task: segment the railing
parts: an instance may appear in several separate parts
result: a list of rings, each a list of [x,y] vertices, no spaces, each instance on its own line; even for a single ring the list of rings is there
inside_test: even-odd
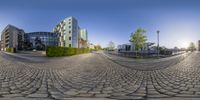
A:
[[[138,51],[140,52],[132,51],[119,51],[121,52],[113,51],[108,51],[107,53],[114,55],[128,57],[134,58],[139,57],[149,58],[156,57],[161,57],[162,58],[172,56],[181,54],[185,53],[185,51],[173,52],[171,52],[173,53],[169,55],[159,54],[158,56],[157,51],[153,51],[149,50],[151,51]]]

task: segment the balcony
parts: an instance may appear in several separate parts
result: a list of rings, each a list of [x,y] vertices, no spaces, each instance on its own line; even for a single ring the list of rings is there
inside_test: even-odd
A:
[[[9,32],[5,32],[5,34],[4,32],[5,36],[9,36]]]
[[[9,41],[9,38],[5,38],[5,42]]]
[[[8,39],[9,37],[9,35],[6,35],[5,38]]]

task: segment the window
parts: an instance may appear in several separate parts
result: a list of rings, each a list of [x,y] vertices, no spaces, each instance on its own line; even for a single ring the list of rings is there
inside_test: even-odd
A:
[[[69,37],[69,40],[71,40],[71,37]]]
[[[71,44],[69,44],[69,47],[71,47]]]
[[[68,23],[71,24],[71,22]]]
[[[68,27],[71,28],[71,26]]]
[[[68,32],[71,33],[71,31]]]

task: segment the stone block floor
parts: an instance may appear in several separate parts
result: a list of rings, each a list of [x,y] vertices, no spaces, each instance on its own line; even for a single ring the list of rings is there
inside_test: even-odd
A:
[[[56,99],[61,100],[107,100],[111,99],[126,100],[140,99],[151,100],[164,100],[169,99],[182,100],[184,99],[189,100],[194,99],[196,100],[200,99],[200,53],[196,52],[189,54],[182,55],[174,57],[159,59],[141,60],[139,61],[128,58],[123,58],[112,55],[107,54],[102,52],[78,55],[69,57],[50,58],[32,57],[22,57],[16,54],[9,54],[2,52],[0,54],[0,99],[5,100],[28,100],[26,99],[35,100],[52,100]]]

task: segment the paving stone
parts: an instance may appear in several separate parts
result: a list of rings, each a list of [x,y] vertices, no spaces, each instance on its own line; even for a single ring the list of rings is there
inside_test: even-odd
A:
[[[90,97],[94,96],[94,94],[88,93],[80,93],[82,94],[78,94],[77,96],[84,97]]]
[[[23,95],[19,94],[9,94],[5,95],[1,95],[4,97],[23,97]]]
[[[66,91],[68,92],[64,92],[64,94],[69,95],[75,95],[79,94],[79,92],[73,91]]]
[[[77,98],[104,99],[110,98],[117,99],[159,99],[168,98],[170,99],[175,96],[182,98],[200,98],[200,76],[200,71],[199,67],[200,63],[197,59],[200,59],[200,53],[192,53],[188,55],[183,56],[183,55],[160,59],[147,59],[137,60],[130,58],[125,58],[118,56],[110,55],[102,52],[98,53],[93,53],[87,54],[68,57],[54,58],[32,57],[26,56],[22,56],[30,60],[30,62],[18,59],[21,55],[17,53],[12,55],[17,57],[15,57],[3,55],[0,51],[0,55],[6,56],[6,58],[0,56],[0,98],[11,98],[13,99],[21,97],[22,100],[37,98],[38,99],[60,99]],[[39,62],[33,62],[37,60]]]
[[[48,94],[32,94],[27,96],[28,97],[34,97],[43,98],[48,97]]]
[[[97,97],[100,98],[98,97],[103,98],[110,97],[110,95],[108,94],[95,94],[95,97]]]

